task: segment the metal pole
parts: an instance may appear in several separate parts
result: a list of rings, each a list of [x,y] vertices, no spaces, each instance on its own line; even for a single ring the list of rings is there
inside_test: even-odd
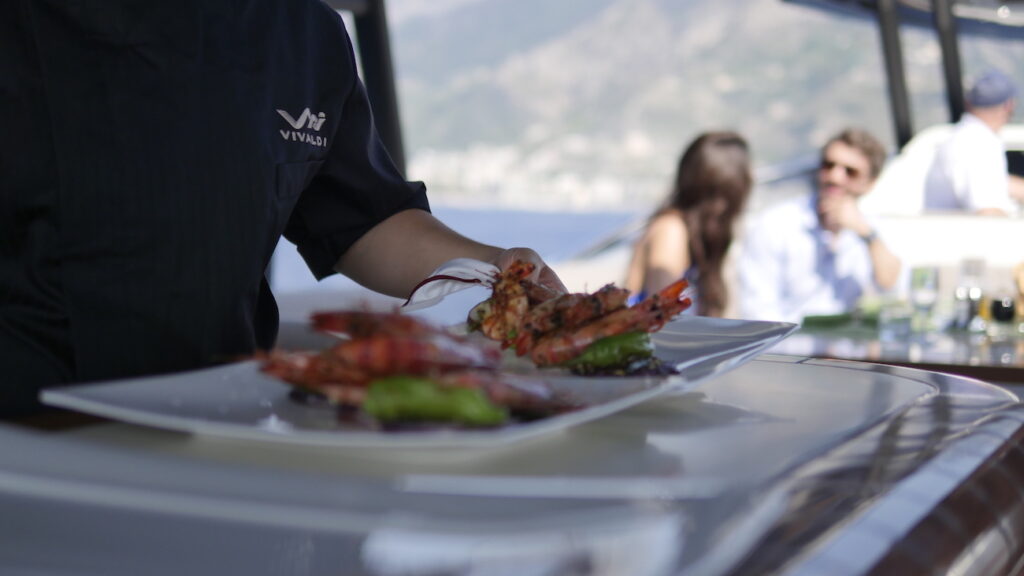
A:
[[[355,24],[367,93],[373,108],[375,124],[385,146],[399,170],[404,174],[406,166],[399,115],[397,95],[384,0],[369,0],[364,11],[355,15]]]
[[[932,0],[933,18],[941,49],[946,90],[951,122],[957,122],[965,109],[965,101],[962,82],[961,61],[958,46],[958,39],[956,22],[952,12],[952,0]]]
[[[899,29],[899,21],[894,0],[878,0],[876,6],[883,52],[883,56],[888,82],[890,104],[896,135],[897,148],[901,149],[910,139],[913,133],[910,107],[905,75]]]

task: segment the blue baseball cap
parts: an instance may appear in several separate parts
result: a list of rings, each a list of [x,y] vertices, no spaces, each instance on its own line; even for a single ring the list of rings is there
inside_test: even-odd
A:
[[[1013,82],[1008,76],[997,70],[990,70],[976,80],[967,95],[967,101],[972,107],[984,108],[999,105],[1015,97],[1016,93],[1016,88]]]

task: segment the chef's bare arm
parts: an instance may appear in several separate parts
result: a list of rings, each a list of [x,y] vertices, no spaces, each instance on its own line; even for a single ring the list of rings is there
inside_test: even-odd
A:
[[[493,263],[502,269],[517,259],[531,260],[537,264],[535,275],[543,283],[554,289],[565,292],[565,287],[557,276],[532,249],[524,248],[505,249],[476,242],[452,230],[431,214],[420,209],[410,209],[393,215],[367,232],[343,255],[335,266],[336,270],[372,290],[397,297],[407,297],[413,288],[441,264],[454,258],[465,257]]]

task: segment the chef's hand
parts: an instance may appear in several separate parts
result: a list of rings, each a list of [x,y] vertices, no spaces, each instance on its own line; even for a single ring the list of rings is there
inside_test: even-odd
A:
[[[567,289],[556,273],[545,263],[538,253],[531,249],[522,247],[504,249],[491,262],[502,270],[506,270],[514,261],[521,260],[535,264],[535,269],[529,279],[542,285],[558,293],[566,293]]]
[[[335,269],[366,287],[383,294],[404,298],[425,278],[429,276],[440,264],[455,258],[470,258],[491,263],[503,270],[518,259],[534,263],[536,268],[531,279],[557,294],[567,292],[564,284],[535,251],[527,248],[506,249],[480,243],[465,237],[452,230],[428,212],[417,209],[410,209],[395,214],[373,227],[351,246],[336,264]]]

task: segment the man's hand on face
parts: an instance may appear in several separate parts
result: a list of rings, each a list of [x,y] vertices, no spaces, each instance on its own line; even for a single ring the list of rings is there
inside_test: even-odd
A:
[[[823,228],[834,232],[838,232],[844,229],[848,229],[861,236],[869,234],[871,230],[870,226],[857,205],[857,198],[846,194],[822,194],[818,203],[818,214]]]
[[[833,142],[823,152],[821,164],[817,173],[818,198],[817,211],[822,227],[835,233],[843,229],[849,229],[862,236],[870,234],[870,226],[859,209],[857,199],[867,193],[874,179],[869,175],[870,165],[868,158],[864,153],[842,142]]]

